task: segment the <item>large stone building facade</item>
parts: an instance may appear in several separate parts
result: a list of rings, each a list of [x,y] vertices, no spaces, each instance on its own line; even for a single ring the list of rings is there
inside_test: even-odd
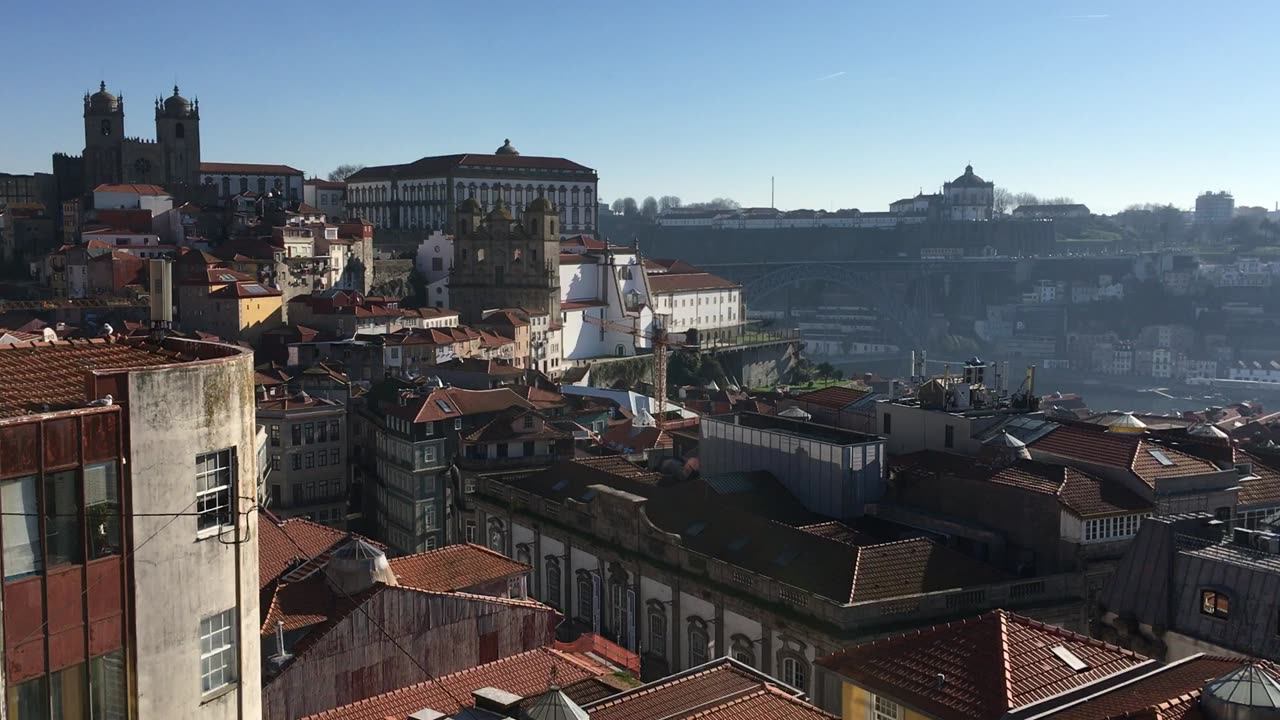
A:
[[[346,206],[351,214],[374,222],[380,246],[402,244],[412,250],[431,231],[457,232],[455,211],[465,199],[475,199],[486,214],[501,202],[511,209],[515,220],[523,220],[524,209],[537,198],[547,198],[559,211],[557,227],[560,235],[594,234],[598,227],[598,177],[595,170],[564,158],[521,155],[508,140],[492,154],[462,154],[427,157],[405,164],[364,168],[347,178]]]
[[[124,97],[111,94],[103,81],[98,92],[84,96],[84,114],[85,144],[82,157],[83,192],[88,193],[101,184],[135,183],[160,185],[178,196],[197,186],[200,162],[199,104],[182,97],[176,84],[172,96],[154,101],[156,139],[150,140],[125,135]]]
[[[559,236],[560,219],[553,204],[545,198],[536,198],[520,214],[522,219],[516,220],[501,199],[486,216],[480,202],[468,197],[456,211],[457,234],[450,285],[451,300],[463,311],[462,322],[471,323],[482,321],[484,309],[518,307],[548,313],[553,320],[560,317]]]

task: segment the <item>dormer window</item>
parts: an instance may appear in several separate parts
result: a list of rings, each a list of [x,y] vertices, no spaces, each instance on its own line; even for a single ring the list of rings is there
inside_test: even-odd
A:
[[[1206,615],[1225,620],[1229,618],[1229,606],[1230,602],[1229,597],[1226,593],[1218,590],[1210,590],[1206,589],[1201,591],[1201,613]]]

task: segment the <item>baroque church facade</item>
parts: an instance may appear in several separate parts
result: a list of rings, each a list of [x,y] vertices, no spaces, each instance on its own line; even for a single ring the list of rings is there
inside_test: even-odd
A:
[[[561,214],[547,198],[537,198],[524,209],[521,219],[514,218],[503,200],[499,199],[495,207],[487,213],[476,199],[468,198],[457,209],[457,232],[450,285],[451,302],[465,312],[462,322],[473,323],[481,320],[484,309],[519,307],[549,314],[553,323],[558,323],[560,315],[559,248],[559,223]]]
[[[154,101],[156,132],[154,140],[126,136],[124,98],[110,93],[103,81],[98,92],[84,95],[85,144],[82,157],[83,192],[90,193],[99,185],[129,183],[159,185],[175,196],[187,195],[199,187],[200,149],[199,102],[185,99],[175,84],[172,96]]]

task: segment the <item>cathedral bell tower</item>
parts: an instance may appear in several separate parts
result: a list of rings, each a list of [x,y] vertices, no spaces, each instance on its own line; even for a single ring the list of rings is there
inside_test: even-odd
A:
[[[84,99],[85,144],[83,154],[85,191],[90,192],[100,184],[119,183],[122,179],[122,160],[124,140],[124,120],[123,99],[107,91],[104,80],[100,85],[99,91],[90,95],[86,93]]]
[[[171,193],[182,194],[199,186],[200,149],[199,116],[199,106],[198,97],[193,103],[180,95],[179,88],[175,84],[172,96],[164,99],[157,98],[155,104],[156,139],[160,147],[163,165],[161,172],[165,186]]]

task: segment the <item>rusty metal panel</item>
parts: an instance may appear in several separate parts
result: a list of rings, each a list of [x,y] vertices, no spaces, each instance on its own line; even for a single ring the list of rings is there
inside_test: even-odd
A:
[[[120,413],[117,408],[109,412],[98,412],[83,416],[84,452],[84,458],[86,463],[96,462],[113,458],[119,454],[118,446],[120,423]]]
[[[38,423],[33,422],[0,427],[0,477],[9,477],[34,474],[38,471],[39,460],[38,449]]]
[[[120,615],[123,611],[121,584],[122,563],[119,556],[112,556],[92,561],[87,564],[87,585],[93,590],[86,595],[89,620],[102,619]]]
[[[62,468],[78,464],[79,458],[77,418],[67,417],[43,422],[44,440],[43,444],[44,456],[44,466],[46,470]]]
[[[14,684],[44,674],[46,670],[44,646],[42,579],[36,577],[5,584],[4,589],[5,605],[3,615],[5,631],[5,646],[7,681]]]

